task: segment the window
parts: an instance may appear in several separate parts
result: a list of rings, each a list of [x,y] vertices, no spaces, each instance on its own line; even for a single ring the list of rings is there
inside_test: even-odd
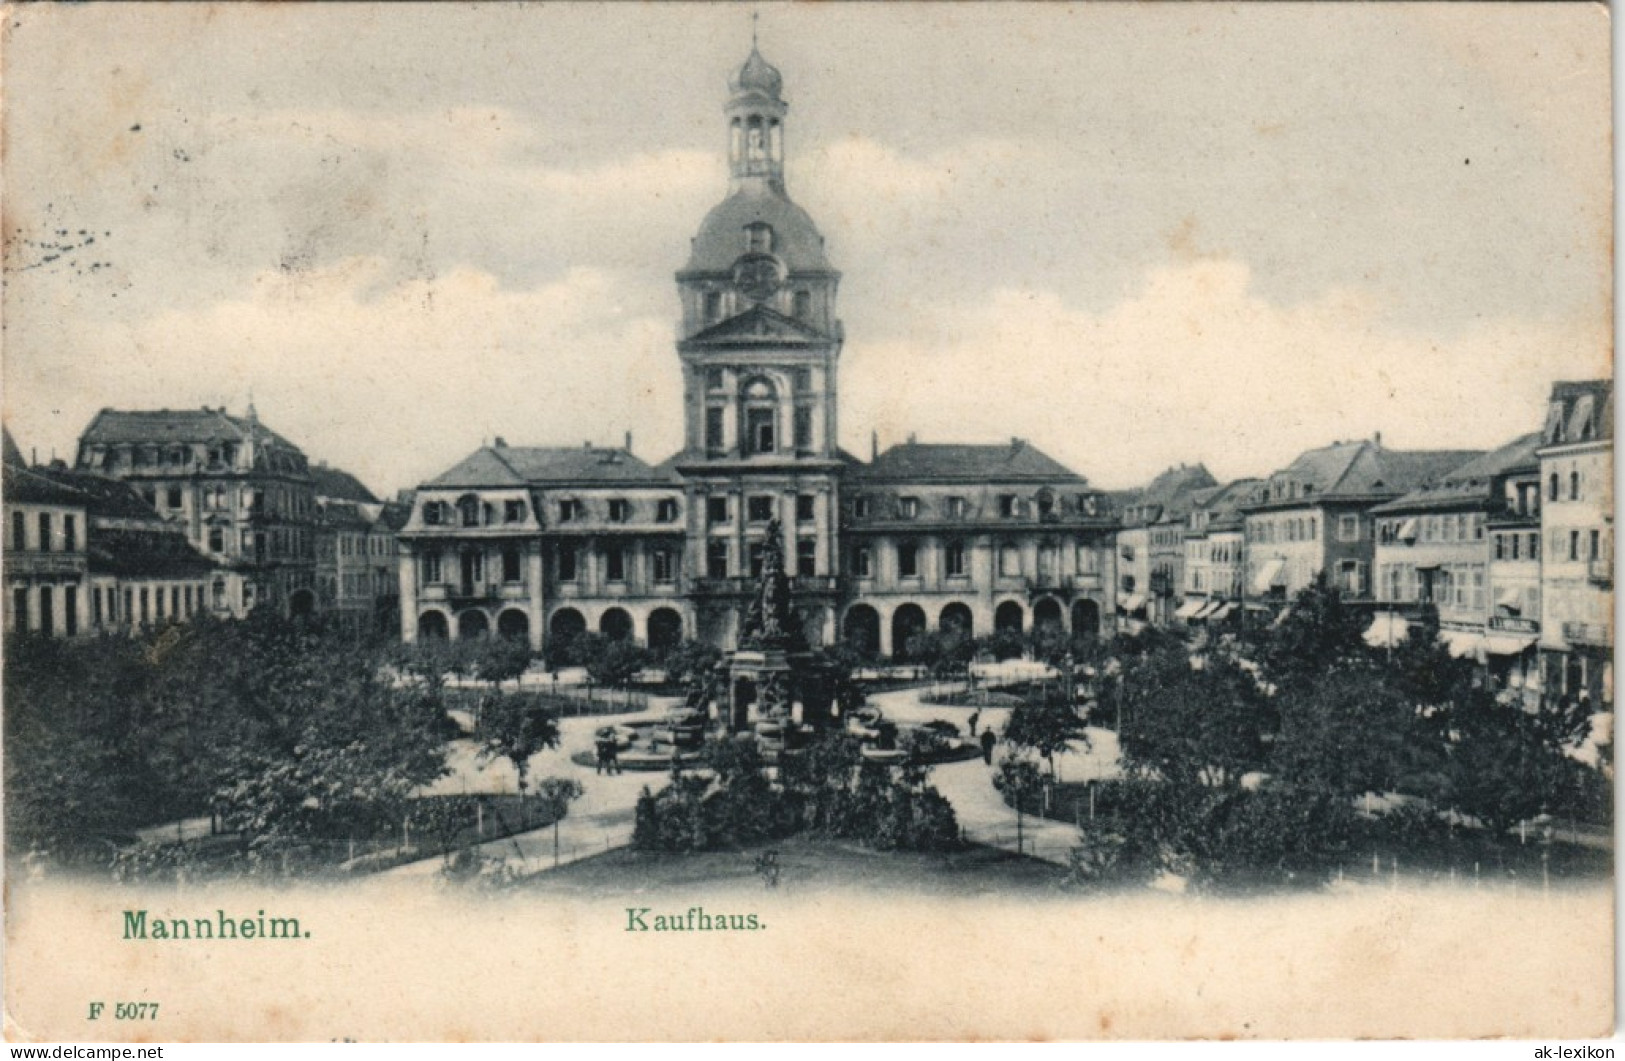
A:
[[[504,502],[504,521],[511,523],[525,521],[527,514],[527,507],[524,499],[509,499]]]
[[[774,498],[770,496],[753,496],[748,499],[747,515],[750,522],[754,523],[769,522],[774,516]]]
[[[1589,531],[1589,559],[1596,560],[1601,558],[1600,543],[1600,532],[1597,528]]]
[[[816,540],[812,538],[802,538],[797,540],[796,565],[796,573],[798,577],[809,578],[816,574]]]
[[[793,436],[794,446],[799,450],[807,450],[812,448],[812,433],[813,411],[811,405],[797,405],[794,410],[793,423]]]
[[[775,452],[775,433],[774,416],[775,412],[774,408],[751,407],[746,409],[747,417],[747,435],[751,453],[762,454]]]
[[[704,299],[704,317],[707,322],[714,322],[720,319],[722,311],[722,301],[721,292],[705,292]]]
[[[705,411],[705,445],[708,451],[720,451],[725,448],[724,437],[724,409],[719,406],[708,406]]]
[[[872,577],[873,566],[872,551],[867,547],[860,547],[853,550],[852,556],[853,560],[853,573],[855,577],[867,579]]]
[[[66,513],[63,517],[63,549],[67,552],[74,552],[78,549],[76,517]]]
[[[63,590],[64,597],[63,601],[65,628],[65,634],[70,637],[75,636],[78,631],[77,598],[77,587],[67,585]]]
[[[796,498],[796,518],[798,522],[807,522],[815,519],[815,496],[808,494],[799,494]]]
[[[1077,547],[1077,568],[1080,574],[1091,575],[1100,573],[1100,556],[1096,549],[1087,544],[1081,543]]]
[[[444,505],[441,501],[428,501],[423,504],[422,514],[423,522],[427,525],[439,525],[443,523],[445,518]]]
[[[918,563],[918,547],[913,543],[900,543],[897,548],[899,578],[915,578],[919,576]]]
[[[1508,559],[1507,552],[1507,536],[1503,535],[1497,535],[1494,540],[1493,553],[1494,560],[1503,560]]]
[[[765,552],[765,544],[759,540],[747,544],[748,570],[749,576],[754,579],[760,577],[763,569]]]
[[[945,507],[946,515],[951,519],[961,519],[965,518],[967,510],[966,498],[955,496],[947,499]]]
[[[709,497],[707,501],[707,519],[709,524],[713,525],[726,524],[729,520],[729,506],[727,497]]]
[[[861,519],[867,518],[870,513],[870,498],[863,496],[858,496],[853,499],[853,514],[854,518]]]
[[[606,576],[607,580],[611,582],[625,582],[625,549],[619,546],[609,546],[604,551]]]
[[[630,512],[630,506],[628,500],[621,498],[612,498],[609,502],[609,521],[616,523],[624,523],[628,521]]]
[[[422,561],[422,580],[425,585],[431,585],[440,583],[442,578],[441,563],[441,555],[437,550],[423,554]],[[216,589],[220,588],[218,583]]]
[[[672,497],[658,500],[657,509],[657,522],[666,523],[676,522],[678,515],[678,501]]]
[[[999,508],[999,514],[1001,518],[1013,518],[1019,514],[1019,507],[1017,498],[1013,495],[1006,494],[999,496],[998,502]]]
[[[721,368],[708,368],[705,373],[705,381],[707,390],[712,391],[720,391],[724,389],[725,376]]]
[[[665,584],[672,583],[675,579],[674,552],[666,548],[657,548],[652,554],[653,579],[657,583]]]
[[[730,562],[728,542],[721,540],[713,540],[708,543],[707,550],[707,577],[714,579],[723,579],[728,577]]]
[[[1540,546],[1541,541],[1539,532],[1530,532],[1528,536],[1528,558],[1532,560],[1539,560],[1541,551]]]
[[[1569,479],[1569,500],[1579,500],[1580,496],[1580,476],[1577,470],[1570,472]]]
[[[139,592],[139,622],[145,626],[149,621],[149,591],[143,587]],[[42,590],[42,619],[46,600],[45,595],[49,590]]]
[[[41,586],[39,590],[39,627],[42,632],[48,635],[55,632],[53,588],[49,586]],[[142,589],[143,607],[143,619],[145,619],[145,605],[146,591]]]
[[[1554,502],[1560,500],[1560,481],[1557,472],[1552,472],[1549,478],[1548,489],[1548,500]]]
[[[170,596],[170,613],[172,617],[179,617],[180,613],[181,597],[181,592],[180,588],[176,586],[172,586]]]
[[[1014,544],[1005,544],[1000,547],[999,560],[999,572],[1002,577],[1019,577],[1022,572],[1021,558],[1019,549]]]
[[[899,500],[899,517],[905,519],[914,519],[918,517],[920,506],[918,498],[912,497],[904,497]]]
[[[521,559],[519,549],[515,546],[505,546],[502,552],[502,578],[505,583],[518,583],[521,579]]]
[[[1569,560],[1575,561],[1580,559],[1580,532],[1572,529],[1569,533]]]
[[[761,222],[754,222],[745,226],[746,240],[746,251],[756,253],[770,253],[773,249],[773,229],[768,224]]]
[[[103,624],[103,591],[99,589],[93,589],[91,594],[92,608],[92,619],[93,625],[98,627]],[[187,591],[190,595],[190,587]]]
[[[481,507],[477,498],[470,495],[460,498],[457,504],[461,527],[476,527],[480,525]]]
[[[1361,534],[1360,519],[1358,515],[1345,514],[1339,517],[1338,526],[1338,536],[1340,541],[1348,542],[1359,541]]]
[[[966,578],[965,549],[963,542],[957,541],[951,541],[946,544],[944,555],[944,563],[946,576],[952,578]]]
[[[12,513],[12,540],[11,547],[13,551],[26,551],[26,516],[20,510]]]
[[[806,290],[796,290],[793,297],[793,313],[796,318],[805,319],[811,317],[812,303],[811,293]]]
[[[557,580],[561,582],[575,582],[578,577],[578,562],[579,556],[578,549],[574,544],[564,543],[558,547],[555,563]]]
[[[559,523],[567,523],[579,521],[582,517],[582,503],[577,499],[562,499],[558,503]]]

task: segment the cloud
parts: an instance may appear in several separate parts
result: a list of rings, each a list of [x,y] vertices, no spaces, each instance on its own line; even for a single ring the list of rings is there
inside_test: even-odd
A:
[[[79,430],[111,394],[128,407],[181,407],[224,404],[240,411],[251,394],[263,419],[316,457],[342,464],[379,490],[414,484],[442,470],[490,437],[500,434],[516,444],[618,443],[625,429],[636,428],[639,453],[656,459],[677,448],[681,433],[680,380],[669,321],[628,313],[619,295],[624,278],[600,269],[572,270],[556,282],[522,290],[505,289],[490,273],[463,267],[434,277],[381,284],[390,266],[376,258],[350,258],[319,270],[262,273],[248,296],[196,310],[172,309],[130,328],[101,325],[78,330],[72,385],[64,390],[59,359],[14,356],[8,366],[8,394],[56,392],[64,396],[50,409],[36,403],[11,405],[7,418],[25,444]]]
[[[1126,300],[1102,314],[1079,310],[1051,291],[1001,288],[974,304],[943,312],[926,343],[851,341],[843,370],[845,425],[877,428],[885,444],[917,431],[923,441],[989,441],[1024,436],[1087,476],[1109,486],[1132,486],[1172,463],[1204,461],[1221,477],[1267,474],[1306,448],[1381,431],[1393,447],[1489,447],[1538,427],[1551,380],[1608,374],[1606,332],[1580,333],[1508,319],[1487,320],[1446,341],[1387,329],[1377,300],[1358,289],[1333,290],[1312,301],[1285,308],[1259,296],[1246,263],[1209,257],[1151,270]]]

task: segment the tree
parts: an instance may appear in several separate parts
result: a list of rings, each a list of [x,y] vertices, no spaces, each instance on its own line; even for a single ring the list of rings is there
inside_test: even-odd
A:
[[[1089,743],[1083,723],[1070,704],[1053,695],[1041,694],[1027,700],[1012,711],[1003,731],[1004,738],[1015,746],[1033,751],[1045,760],[1052,780],[1057,777],[1055,756],[1070,751],[1072,742],[1081,740],[1086,747]]]
[[[584,791],[582,785],[576,780],[567,778],[549,777],[538,783],[538,795],[553,820],[553,833],[554,865],[558,866],[560,857],[559,844],[559,822],[567,814],[570,803],[582,796]]]
[[[1044,785],[1044,779],[1036,765],[1027,759],[1007,758],[1001,761],[993,779],[993,784],[1017,810],[1018,852],[1024,851],[1024,821],[1025,807],[1028,797],[1040,791]]]
[[[1316,682],[1330,666],[1366,659],[1371,652],[1362,639],[1367,621],[1364,613],[1346,605],[1339,590],[1328,585],[1323,574],[1293,598],[1285,617],[1275,624],[1256,631],[1254,638],[1268,679],[1283,688]]]
[[[503,681],[519,679],[528,669],[533,657],[528,643],[521,639],[508,637],[482,638],[472,644],[467,661],[470,673],[479,680],[491,682],[500,688]]]
[[[1443,749],[1432,728],[1424,723],[1414,703],[1379,670],[1369,665],[1345,665],[1329,672],[1317,684],[1299,684],[1282,693],[1278,703],[1282,724],[1271,758],[1274,768],[1289,783],[1342,796],[1351,800],[1369,791],[1384,792],[1427,784],[1429,777],[1438,777]]]
[[[685,639],[658,657],[658,661],[665,670],[668,683],[680,686],[687,686],[697,680],[707,681],[712,677],[721,658],[721,651],[706,642]]]
[[[523,814],[530,758],[544,750],[557,747],[560,739],[559,727],[553,713],[525,697],[504,697],[496,700],[483,712],[477,737],[480,743],[479,757],[486,762],[499,757],[508,760],[515,768],[521,800],[521,818]]]
[[[1179,648],[1159,649],[1133,660],[1123,680],[1125,707],[1120,743],[1121,751],[1130,769],[1175,786],[1236,787],[1246,773],[1260,769],[1264,760],[1264,735],[1274,716],[1254,677],[1234,658],[1219,651],[1194,660]]]
[[[1560,812],[1577,788],[1578,772],[1586,768],[1563,755],[1562,746],[1568,729],[1556,711],[1531,713],[1482,691],[1465,699],[1452,714],[1453,740],[1449,748],[1447,799],[1456,810],[1480,820],[1495,837],[1504,834],[1511,826],[1543,812]]]

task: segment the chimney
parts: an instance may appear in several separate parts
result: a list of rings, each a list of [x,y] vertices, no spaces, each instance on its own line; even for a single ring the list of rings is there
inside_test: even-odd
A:
[[[1382,435],[1380,430],[1374,433],[1373,441],[1376,448],[1381,449],[1382,447]]]
[[[872,430],[871,435],[871,461],[878,459],[878,430]]]
[[[916,444],[917,440],[917,436],[915,432],[910,432],[908,439],[908,443],[912,445]]]
[[[506,448],[507,444],[505,438],[501,436],[495,436],[494,443],[495,448]]]
[[[625,431],[624,442],[624,448],[627,453],[631,454],[633,446],[633,432],[629,429]]]
[[[592,448],[592,444],[589,439],[583,442],[583,449],[589,450]]]

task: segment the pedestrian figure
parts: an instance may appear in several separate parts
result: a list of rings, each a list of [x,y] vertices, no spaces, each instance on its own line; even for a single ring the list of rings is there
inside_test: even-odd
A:
[[[991,729],[985,729],[982,734],[980,740],[984,761],[986,765],[991,765],[993,756],[993,752],[996,744],[996,738]]]
[[[618,760],[618,745],[613,738],[606,742],[608,772],[613,775],[619,775],[621,771]]]
[[[979,720],[979,710],[972,712],[968,719],[969,735],[975,737],[977,733],[977,727]]]

